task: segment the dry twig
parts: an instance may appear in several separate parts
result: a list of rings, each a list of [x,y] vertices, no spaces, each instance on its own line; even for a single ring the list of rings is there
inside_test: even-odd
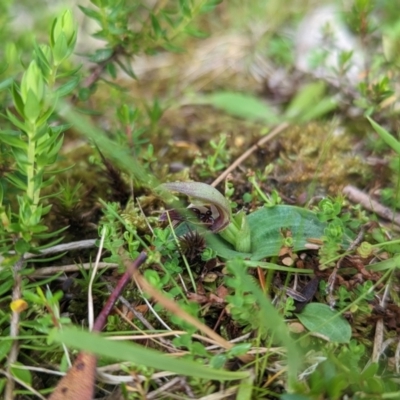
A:
[[[327,299],[329,304],[332,309],[335,304],[335,300],[333,295],[333,291],[336,280],[338,270],[340,269],[343,262],[346,256],[342,256],[338,261],[328,279],[327,292]],[[367,228],[368,224],[361,227],[360,231],[354,241],[352,242],[346,252],[352,252],[362,241],[365,235],[365,232]]]
[[[371,199],[369,195],[363,192],[354,186],[348,185],[343,189],[343,193],[353,202],[359,204],[364,208],[370,211],[387,220],[391,221],[396,225],[400,226],[400,214],[395,212],[389,208],[376,201]]]
[[[279,134],[289,127],[289,123],[285,122],[279,125],[274,129],[267,135],[262,137],[256,144],[252,146],[238,158],[223,172],[212,182],[211,186],[216,187],[220,183],[235,169],[243,162],[254,152],[261,146],[274,138]]]
[[[38,277],[51,275],[52,276],[58,273],[67,273],[74,272],[78,271],[82,269],[87,270],[93,268],[93,263],[82,263],[80,264],[72,264],[60,266],[53,266],[36,269],[33,273],[28,276],[33,277]],[[111,268],[115,268],[119,267],[119,264],[113,263],[99,262],[97,266],[98,269]]]

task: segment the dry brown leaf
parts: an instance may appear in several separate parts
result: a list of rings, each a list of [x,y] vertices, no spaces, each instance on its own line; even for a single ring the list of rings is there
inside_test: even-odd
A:
[[[223,299],[225,299],[225,298],[229,293],[228,289],[223,285],[221,285],[217,288],[216,292],[217,296]]]
[[[78,355],[74,363],[67,373],[59,382],[54,392],[50,395],[49,400],[88,400],[93,398],[96,370],[96,357],[90,353],[81,352]]]

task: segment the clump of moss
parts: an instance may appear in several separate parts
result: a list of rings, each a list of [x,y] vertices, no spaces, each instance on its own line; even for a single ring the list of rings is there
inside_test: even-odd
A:
[[[372,172],[362,156],[353,150],[355,139],[342,128],[337,127],[331,124],[314,122],[303,126],[292,126],[279,138],[281,147],[280,158],[276,165],[275,173],[281,183],[290,185],[292,189],[296,188],[298,194],[304,191],[308,191],[311,185],[316,189],[332,195],[338,194],[345,185],[350,184],[363,185]]]

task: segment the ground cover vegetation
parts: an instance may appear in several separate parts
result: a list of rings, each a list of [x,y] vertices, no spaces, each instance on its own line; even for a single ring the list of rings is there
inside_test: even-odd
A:
[[[258,0],[89,0],[71,4],[41,1],[4,0],[0,4],[0,397],[6,399],[280,399],[285,400],[400,399],[400,319],[399,272],[400,142],[398,138],[400,29],[396,2],[389,0],[354,0],[341,2]]]

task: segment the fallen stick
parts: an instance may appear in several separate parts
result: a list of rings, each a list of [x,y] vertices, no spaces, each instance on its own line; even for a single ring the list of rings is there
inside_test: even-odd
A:
[[[348,185],[343,189],[343,193],[347,196],[349,200],[355,203],[359,204],[364,208],[368,210],[373,212],[380,217],[390,221],[399,226],[400,226],[400,214],[395,212],[391,209],[374,200],[367,194],[363,192],[354,186]]]

